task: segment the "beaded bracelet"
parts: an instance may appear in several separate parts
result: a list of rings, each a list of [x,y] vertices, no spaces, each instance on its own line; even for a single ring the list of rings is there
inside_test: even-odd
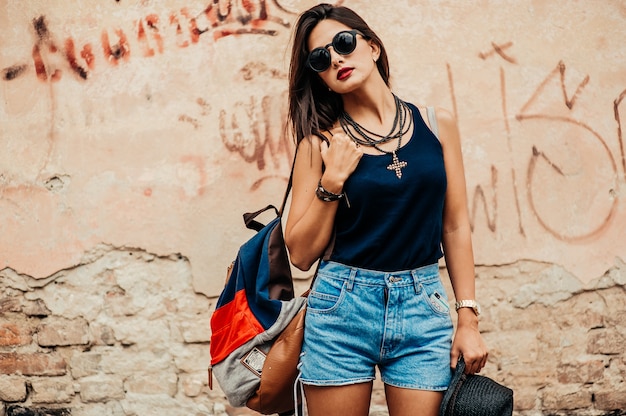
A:
[[[337,201],[345,197],[345,193],[337,194],[329,191],[324,188],[322,184],[320,178],[320,180],[316,189],[316,194],[317,198],[323,201],[328,202],[332,202]]]

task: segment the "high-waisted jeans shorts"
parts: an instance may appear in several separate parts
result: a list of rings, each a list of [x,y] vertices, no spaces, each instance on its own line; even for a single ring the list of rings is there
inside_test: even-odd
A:
[[[300,360],[300,379],[304,385],[336,386],[367,382],[375,379],[377,366],[385,384],[402,388],[436,391],[444,391],[451,381],[450,354],[453,330],[446,293],[440,278],[438,265],[434,264],[413,270],[390,273],[352,267],[333,262],[322,262],[307,302],[303,348]]]

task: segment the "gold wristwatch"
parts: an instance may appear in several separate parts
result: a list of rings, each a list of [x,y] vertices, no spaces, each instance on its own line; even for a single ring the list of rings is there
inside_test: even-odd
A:
[[[478,317],[481,313],[481,308],[479,304],[474,300],[460,300],[455,303],[455,308],[457,312],[460,308],[471,308]]]

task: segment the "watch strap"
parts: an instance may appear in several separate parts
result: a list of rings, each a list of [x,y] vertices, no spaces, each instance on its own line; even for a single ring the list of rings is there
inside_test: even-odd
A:
[[[455,303],[455,308],[457,312],[460,308],[471,308],[477,316],[480,315],[480,306],[476,300],[461,300],[456,302]]]

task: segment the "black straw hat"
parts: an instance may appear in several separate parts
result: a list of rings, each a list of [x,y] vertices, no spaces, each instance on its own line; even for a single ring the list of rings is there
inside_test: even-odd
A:
[[[442,401],[439,413],[440,416],[511,416],[513,411],[513,391],[506,387],[485,376],[464,374],[465,364],[463,358],[460,357],[450,385],[447,390]]]

